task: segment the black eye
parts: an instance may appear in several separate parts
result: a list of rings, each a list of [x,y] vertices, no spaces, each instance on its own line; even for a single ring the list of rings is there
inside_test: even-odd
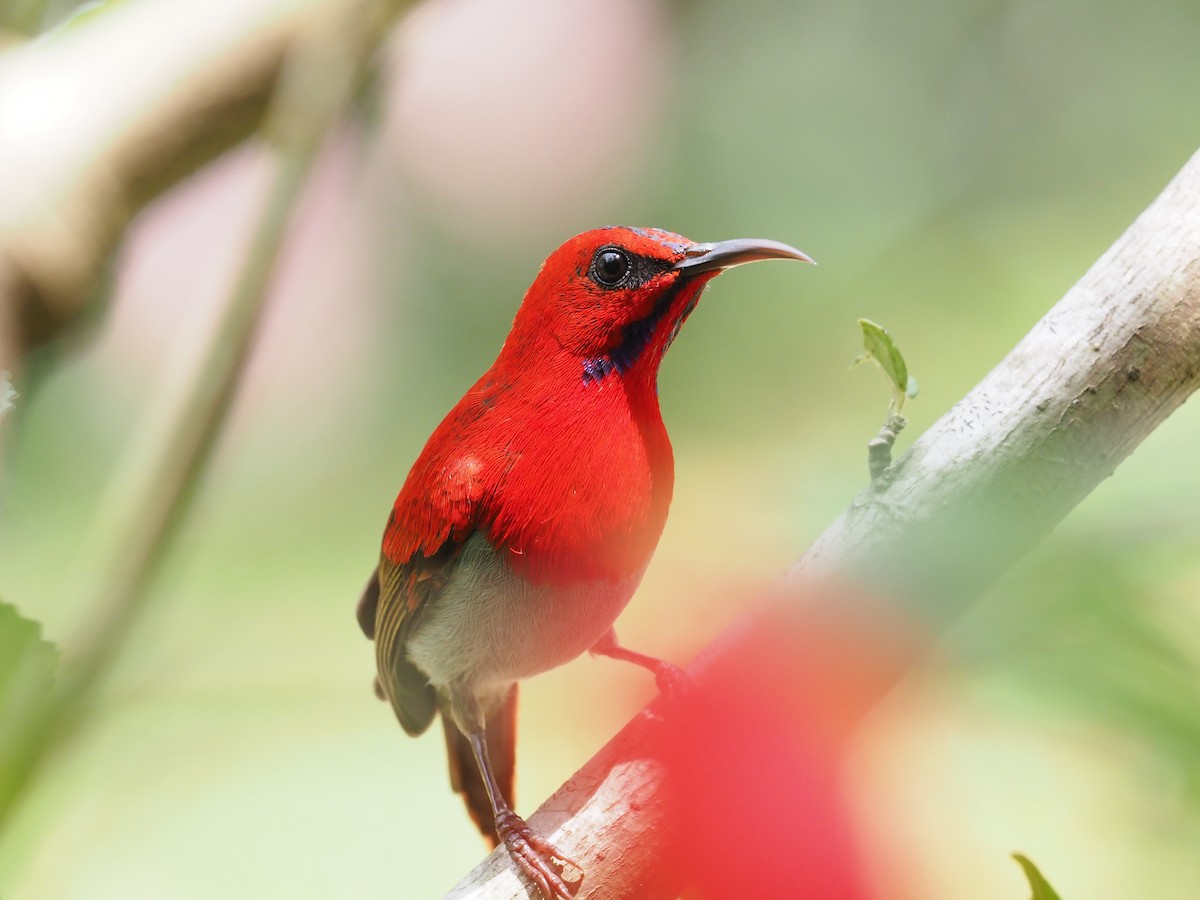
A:
[[[605,287],[615,287],[623,281],[629,272],[631,264],[627,253],[619,249],[610,247],[602,249],[596,253],[591,266],[591,276],[596,282]]]

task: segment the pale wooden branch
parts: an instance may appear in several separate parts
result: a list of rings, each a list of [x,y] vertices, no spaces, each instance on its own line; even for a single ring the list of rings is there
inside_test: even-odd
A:
[[[52,337],[77,317],[128,222],[149,199],[259,129],[287,53],[304,34],[330,27],[357,7],[354,0],[132,0],[77,28],[7,50],[0,58],[0,369],[16,372],[29,348]],[[380,29],[402,4],[381,5]]]
[[[877,589],[951,612],[962,609],[1049,531],[1196,388],[1200,375],[1200,156],[1195,155],[1155,201],[989,375],[916,442],[879,483],[863,491],[799,561],[788,579],[793,597],[803,596],[804,617],[842,615],[853,628],[853,602],[824,588],[800,587],[830,577],[863,579]],[[583,866],[586,876],[580,898],[672,898],[689,883],[688,873],[676,869],[680,823],[670,821],[662,798],[664,770],[651,750],[664,723],[643,711],[532,816],[530,824]],[[449,892],[448,898],[509,898],[529,895],[502,851],[496,851]],[[702,687],[714,668],[756,650],[752,639],[763,619],[780,615],[775,601],[760,606],[711,646],[693,669]],[[917,657],[920,642],[894,657],[863,698],[864,707]],[[763,822],[730,822],[730,828],[762,829]]]

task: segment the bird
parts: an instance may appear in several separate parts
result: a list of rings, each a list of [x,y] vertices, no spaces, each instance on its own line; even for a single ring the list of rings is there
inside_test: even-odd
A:
[[[359,625],[376,646],[376,695],[389,702],[406,733],[419,736],[441,715],[453,788],[492,847],[502,843],[516,866],[545,900],[570,900],[582,882],[583,869],[535,832],[513,810],[517,683],[589,652],[649,668],[662,692],[687,682],[676,665],[626,648],[618,642],[613,626],[643,577],[666,521],[674,483],[673,452],[660,410],[657,381],[661,361],[710,280],[732,266],[767,259],[814,260],[793,246],[769,240],[739,239],[702,244],[662,229],[612,226],[574,235],[546,259],[520,305],[497,358],[434,430],[403,483],[386,522],[380,555],[356,609]],[[567,883],[568,866],[580,874]]]

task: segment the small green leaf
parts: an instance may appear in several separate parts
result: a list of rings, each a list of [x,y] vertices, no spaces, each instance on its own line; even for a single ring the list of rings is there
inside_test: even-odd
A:
[[[855,361],[855,365],[867,360],[873,361],[884,373],[891,384],[892,394],[890,415],[899,415],[907,398],[916,396],[918,389],[916,380],[909,375],[906,363],[898,347],[884,328],[869,319],[862,318],[858,320],[863,333],[864,353]]]
[[[1061,900],[1058,894],[1050,885],[1034,864],[1026,857],[1019,853],[1014,853],[1013,857],[1022,867],[1029,882],[1032,892],[1031,900]]]
[[[906,364],[902,355],[885,329],[876,323],[861,317],[858,321],[863,331],[864,349],[867,357],[874,359],[891,381],[898,392],[903,393],[907,390],[909,378]]]
[[[18,396],[16,391],[12,386],[8,371],[0,371],[0,420],[3,420],[5,416],[13,407]]]

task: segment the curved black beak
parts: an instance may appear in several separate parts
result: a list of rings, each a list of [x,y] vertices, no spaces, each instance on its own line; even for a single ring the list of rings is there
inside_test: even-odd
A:
[[[698,243],[688,246],[683,259],[674,265],[673,269],[689,276],[715,270],[722,270],[750,262],[769,259],[791,259],[814,264],[814,260],[800,250],[779,242],[763,239],[734,239],[715,243]]]

